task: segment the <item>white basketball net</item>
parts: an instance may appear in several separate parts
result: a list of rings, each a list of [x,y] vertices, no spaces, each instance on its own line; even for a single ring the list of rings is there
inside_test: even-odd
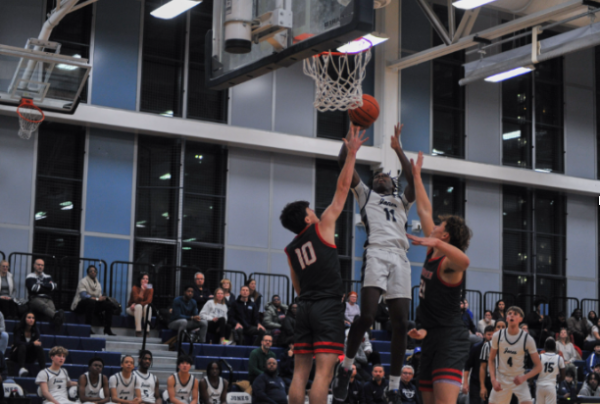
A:
[[[369,48],[366,52],[351,54],[343,54],[328,52],[304,59],[304,73],[315,80],[316,90],[314,105],[321,112],[327,111],[355,109],[362,106],[362,82],[366,75],[366,67],[371,58],[371,52]],[[329,75],[330,68],[336,73]]]
[[[37,130],[40,124],[44,119],[43,113],[34,106],[26,105],[21,105],[19,108],[19,119],[20,129],[18,132],[18,136],[23,139],[27,140],[31,138],[32,134]]]

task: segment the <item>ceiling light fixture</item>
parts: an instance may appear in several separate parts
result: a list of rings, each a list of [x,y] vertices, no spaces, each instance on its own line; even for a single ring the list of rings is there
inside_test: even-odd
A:
[[[460,9],[470,10],[492,2],[497,0],[460,0],[453,3],[453,6]]]
[[[516,139],[521,137],[521,132],[520,130],[516,130],[518,131],[509,132],[502,135],[503,140],[507,140]]]
[[[164,19],[171,19],[187,11],[202,2],[202,0],[170,0],[170,1],[158,8],[151,12],[151,15],[157,18]]]
[[[484,81],[496,83],[518,76],[528,73],[534,70],[534,66],[523,66],[514,69],[487,77]]]
[[[339,52],[351,54],[363,52],[372,47],[387,41],[390,38],[384,34],[376,33],[372,33],[364,36],[342,46],[336,49]]]

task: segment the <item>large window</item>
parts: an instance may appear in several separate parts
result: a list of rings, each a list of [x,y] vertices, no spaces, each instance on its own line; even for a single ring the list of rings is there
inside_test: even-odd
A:
[[[204,63],[205,49],[205,36],[212,27],[212,14],[213,0],[206,0],[188,12],[170,20],[158,19],[149,14],[163,4],[159,0],[146,0],[143,39],[141,98],[141,111],[155,113],[167,116],[223,122],[227,121],[227,91],[208,90],[205,86],[205,75],[206,67]]]
[[[465,193],[464,180],[459,178],[440,176],[437,175],[432,177],[433,188],[432,207],[434,220],[438,221],[438,216],[449,214],[464,217],[465,205]]]

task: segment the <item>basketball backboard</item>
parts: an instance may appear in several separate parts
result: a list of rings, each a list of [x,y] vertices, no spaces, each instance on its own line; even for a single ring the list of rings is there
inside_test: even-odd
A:
[[[333,50],[351,41],[374,31],[374,0],[227,0],[214,2],[213,17],[213,29],[207,34],[206,69],[206,79],[207,87],[215,89],[224,89],[252,79],[282,67],[286,67],[306,58],[328,50]]]
[[[73,114],[77,107],[80,94],[92,68],[86,59],[60,55],[60,44],[53,42],[42,42],[35,39],[30,39],[25,48],[0,45],[0,104],[18,106],[23,98],[32,99],[36,106],[45,111]]]

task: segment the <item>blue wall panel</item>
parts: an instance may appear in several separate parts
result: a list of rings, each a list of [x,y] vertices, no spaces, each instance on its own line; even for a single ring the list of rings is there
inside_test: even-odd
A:
[[[264,273],[268,272],[268,253],[265,251],[252,251],[232,249],[226,249],[225,256],[226,268],[230,270],[242,271],[247,273],[248,275],[254,272],[260,272]],[[235,291],[236,295],[237,295],[239,291]]]
[[[92,104],[135,111],[136,105],[140,34],[141,2],[132,0],[101,0],[97,4],[95,40],[92,76]]]
[[[89,159],[87,185],[86,212],[86,231],[88,231],[126,235],[130,235],[131,217],[131,198],[133,183],[134,136],[130,134],[99,129],[91,129],[89,144]]]
[[[272,130],[273,102],[273,74],[267,74],[236,86],[232,90],[231,113],[231,124],[237,126],[248,128],[267,130]]]

